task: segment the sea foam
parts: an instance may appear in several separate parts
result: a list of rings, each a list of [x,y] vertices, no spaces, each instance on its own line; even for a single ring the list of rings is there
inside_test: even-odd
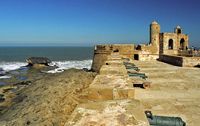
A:
[[[82,69],[84,68],[91,69],[92,61],[93,60],[85,60],[77,61],[79,60],[75,61],[76,60],[72,61],[53,61],[51,65],[55,65],[59,67],[57,69],[48,71],[47,73],[57,73],[62,72],[67,69],[72,68]]]
[[[25,62],[0,62],[0,68],[1,68],[5,71],[9,71],[18,69],[23,66],[26,66],[28,64]]]
[[[0,79],[6,79],[11,78],[11,76],[0,76]],[[1,85],[1,84],[0,83],[0,85]]]
[[[51,65],[53,66],[54,65],[58,66],[58,68],[54,70],[48,71],[48,73],[53,73],[62,72],[66,69],[73,68],[81,69],[84,68],[90,69],[92,64],[92,60],[76,60],[70,61],[70,60],[68,61],[52,61]],[[0,68],[1,68],[5,71],[9,71],[18,69],[23,66],[25,66],[28,64],[25,62],[0,62]]]

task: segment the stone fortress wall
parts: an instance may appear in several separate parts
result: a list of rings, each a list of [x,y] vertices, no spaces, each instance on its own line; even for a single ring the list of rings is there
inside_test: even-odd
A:
[[[96,45],[95,47],[93,60],[92,69],[94,71],[100,72],[98,71],[107,59],[107,56],[114,52],[119,52],[120,55],[125,58],[131,58],[135,60],[145,61],[152,60],[158,60],[169,63],[174,65],[183,66],[195,66],[200,64],[200,62],[199,57],[188,57],[189,43],[189,37],[187,34],[183,34],[183,29],[179,26],[175,27],[173,33],[169,33],[165,32],[162,33],[160,32],[161,28],[159,24],[155,21],[153,21],[150,25],[150,42],[147,44],[141,44],[137,45],[131,44],[112,44]],[[181,55],[182,52],[186,52],[188,54]]]
[[[105,45],[96,45],[94,50],[94,54],[92,68],[93,71],[99,72],[99,71],[101,67],[105,62],[108,58],[109,55],[114,52],[118,52],[119,54],[120,55],[125,58],[132,58],[132,57],[134,54],[134,44],[113,44],[111,45],[107,44]]]
[[[131,125],[138,125],[147,126],[149,125],[148,121],[144,112],[149,106],[146,108],[141,103],[146,102],[146,100],[140,101],[136,99],[145,97],[152,99],[152,95],[150,94],[147,95],[143,92],[148,92],[154,88],[157,90],[159,88],[153,86],[153,84],[150,80],[150,78],[155,77],[156,79],[160,79],[160,77],[165,77],[165,74],[160,74],[167,69],[159,62],[149,61],[147,60],[154,60],[158,59],[164,62],[180,66],[194,66],[200,63],[200,57],[193,57],[179,56],[180,52],[187,52],[189,43],[188,41],[189,39],[188,35],[182,34],[182,30],[179,25],[175,29],[175,33],[160,33],[160,25],[155,21],[150,24],[150,43],[145,45],[123,44],[112,44],[96,45],[94,51],[94,55],[93,59],[92,70],[98,73],[92,83],[88,88],[85,97],[93,103],[79,105],[72,114],[72,116],[66,126],[74,125],[81,125],[90,124],[95,125],[97,124],[102,125],[106,124],[111,125]],[[141,69],[136,69],[139,64],[141,68],[148,65],[147,70],[153,70],[152,76],[148,73],[142,70],[143,73],[137,71]],[[147,61],[147,63],[141,62],[136,62],[135,60]],[[176,68],[175,72],[179,68],[169,65],[172,69]],[[156,94],[156,96],[159,96],[157,91],[155,92],[150,92]],[[159,76],[154,73],[160,71]],[[175,86],[179,84],[176,79]],[[171,70],[170,72],[167,77],[171,76]],[[153,68],[152,69],[152,64],[157,67]],[[117,117],[122,117],[123,114],[123,119]],[[144,89],[138,89],[138,87],[139,87]],[[142,65],[139,63],[145,63]],[[163,68],[165,69],[159,70]]]

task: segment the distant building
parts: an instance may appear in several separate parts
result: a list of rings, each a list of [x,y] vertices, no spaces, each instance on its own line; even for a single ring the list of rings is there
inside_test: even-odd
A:
[[[149,45],[138,45],[136,48],[137,52],[136,52],[134,57],[138,57],[143,58],[139,60],[142,60],[155,59],[159,58],[159,55],[162,54],[173,55],[177,55],[180,50],[187,50],[189,45],[189,38],[187,34],[183,34],[183,31],[181,27],[179,26],[178,26],[174,29],[174,33],[169,33],[165,32],[161,33],[160,30],[161,29],[159,24],[155,21],[153,21],[150,25],[150,41]]]
[[[145,61],[150,60],[154,60],[158,59],[161,61],[180,66],[195,66],[200,64],[200,57],[196,57],[194,56],[194,52],[192,49],[188,51],[189,45],[189,37],[187,34],[183,34],[183,29],[179,26],[175,27],[174,32],[169,33],[165,32],[161,33],[160,31],[161,29],[159,24],[155,21],[153,21],[150,25],[150,42],[147,44],[141,44],[137,45],[131,44],[111,44],[97,45],[95,46],[93,62],[92,66],[92,70],[96,71],[98,72],[101,67],[105,62],[107,60],[107,56],[111,54],[112,53],[118,53],[124,58],[132,58],[130,59]]]
[[[181,27],[179,26],[178,26],[174,29],[174,33],[169,33],[163,32],[165,33],[160,33],[160,25],[156,22],[155,21],[151,23],[150,30],[151,39],[150,39],[152,43],[156,43],[155,37],[157,40],[156,36],[157,38],[157,34],[159,31],[159,53],[162,54],[178,54],[178,50],[187,50],[189,45],[189,38],[187,34],[183,34],[183,31]]]

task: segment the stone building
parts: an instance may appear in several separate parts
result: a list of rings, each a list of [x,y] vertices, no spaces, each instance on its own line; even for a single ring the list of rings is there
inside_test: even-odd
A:
[[[180,26],[178,26],[174,29],[174,33],[161,33],[159,34],[160,48],[160,54],[166,54],[175,55],[173,54],[177,55],[179,50],[187,50],[189,45],[189,38],[187,34],[183,34],[182,31],[183,31]],[[157,25],[159,25],[158,23]]]
[[[158,56],[163,54],[172,55],[178,55],[178,52],[181,50],[187,50],[189,45],[189,38],[187,34],[183,34],[183,31],[181,27],[179,26],[178,26],[174,29],[174,33],[169,33],[165,32],[161,33],[160,31],[161,31],[160,25],[155,21],[153,21],[150,25],[150,41],[148,45],[138,45],[136,49],[137,50],[138,50],[134,55],[135,59],[138,60],[148,60],[157,59],[160,57]]]
[[[140,44],[136,46],[137,45],[131,44],[113,44],[97,45],[95,46],[94,55],[93,59],[92,70],[95,71],[99,72],[99,70],[103,64],[104,64],[110,54],[114,53],[118,53],[120,54],[122,58],[131,58],[131,59],[144,61],[151,60],[155,60],[159,59],[161,61],[169,63],[180,66],[192,66],[199,65],[200,63],[200,57],[196,57],[192,56],[188,50],[189,46],[189,37],[187,34],[183,34],[183,29],[179,26],[175,27],[174,32],[169,32],[171,33],[165,32],[161,33],[161,28],[159,24],[155,21],[153,21],[150,25],[150,42],[147,44]]]

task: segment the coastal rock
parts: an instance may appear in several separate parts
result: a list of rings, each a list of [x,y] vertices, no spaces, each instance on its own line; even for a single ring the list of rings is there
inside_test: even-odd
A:
[[[5,101],[4,95],[2,94],[0,94],[0,103],[4,101]]]
[[[31,57],[27,59],[26,60],[27,64],[28,62],[28,66],[31,66],[35,68],[42,68],[46,66],[49,66],[49,63],[51,63],[51,60],[45,57]]]
[[[6,73],[1,67],[0,70],[0,76],[4,76]]]
[[[0,105],[0,126],[28,126],[26,125],[35,126],[43,126],[45,125],[50,126],[54,125],[55,126],[64,126],[64,125],[77,105],[83,102],[87,102],[87,99],[83,98],[86,92],[86,88],[90,85],[94,78],[96,74],[91,72],[86,72],[83,70],[69,69],[59,74],[49,74],[45,76],[41,79],[31,82],[32,84],[23,89],[18,91],[16,95],[17,95],[12,101],[12,105],[8,108],[3,108],[2,113]],[[25,83],[19,83],[22,84],[27,84]]]
[[[44,73],[49,73],[49,71],[55,71],[55,73],[58,72],[63,72],[63,70],[58,71],[60,70],[58,69],[59,67],[55,65],[54,66],[50,66],[44,67],[41,69],[39,70]]]

